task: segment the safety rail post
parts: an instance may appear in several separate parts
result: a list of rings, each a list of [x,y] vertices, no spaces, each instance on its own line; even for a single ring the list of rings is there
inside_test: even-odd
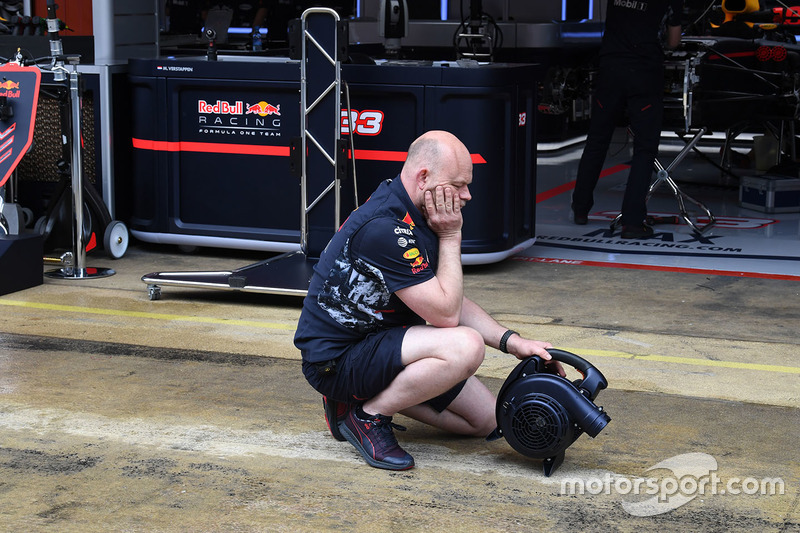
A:
[[[301,47],[300,100],[301,124],[300,154],[301,162],[301,229],[300,242],[302,251],[309,257],[318,257],[332,235],[340,226],[341,194],[341,175],[340,158],[347,156],[342,153],[341,132],[341,59],[339,14],[331,8],[309,8],[302,14],[301,21],[302,42]],[[332,222],[329,217],[332,209],[333,213]],[[329,182],[326,176],[332,176]]]
[[[81,115],[82,101],[80,91],[80,76],[77,71],[77,67],[73,66],[73,70],[68,74],[70,101],[70,126],[69,137],[61,141],[70,143],[71,155],[70,167],[71,175],[71,202],[73,216],[72,223],[72,264],[68,264],[59,269],[45,272],[46,277],[61,279],[84,279],[104,277],[115,275],[115,270],[108,268],[89,268],[85,267],[86,259],[85,241],[83,233],[84,229],[83,174],[82,163],[82,142]]]

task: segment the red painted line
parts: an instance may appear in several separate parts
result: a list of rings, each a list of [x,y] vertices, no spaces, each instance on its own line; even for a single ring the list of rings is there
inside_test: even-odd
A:
[[[575,181],[572,181],[536,195],[536,202],[537,204],[544,201],[574,189],[575,185]]]
[[[289,147],[277,146],[264,146],[216,143],[209,143],[178,141],[173,142],[167,141],[156,141],[133,138],[133,147],[140,149],[171,152],[195,152],[252,155],[289,156],[290,151]]]
[[[403,151],[364,150],[359,150],[355,150],[356,159],[365,160],[393,161],[398,162],[404,162],[407,156],[407,152]],[[485,164],[486,160],[479,154],[471,154],[471,157],[473,164]]]
[[[404,162],[408,152],[394,151],[370,150],[355,150],[355,155],[356,159],[365,160],[374,160],[387,161]]]
[[[536,199],[537,204],[574,189],[575,185],[575,180],[556,187],[547,191],[537,194]],[[619,164],[603,170],[600,175],[600,179],[623,170],[628,169],[631,165],[623,164]]]
[[[133,138],[133,147],[139,149],[170,152],[199,152],[253,155],[287,156],[291,153],[289,147],[277,146],[262,146],[238,144],[208,143],[181,141],[157,141]],[[366,150],[355,150],[356,158],[363,160],[370,160],[404,162],[408,152],[400,151]],[[479,154],[471,154],[473,164],[485,164],[486,160]]]
[[[756,52],[754,51],[745,51],[741,52],[738,52],[722,54],[722,56],[729,58],[736,57],[746,57],[755,56]],[[708,56],[708,60],[716,60],[721,59],[721,56],[717,54],[713,54]]]
[[[800,276],[793,275],[775,274],[707,269],[650,265],[642,265],[622,263],[611,263],[592,261],[564,259],[550,258],[540,258],[516,256],[511,259],[516,260],[529,262],[550,263],[569,265],[592,266],[638,270],[671,272],[738,277],[781,280],[800,281]]]

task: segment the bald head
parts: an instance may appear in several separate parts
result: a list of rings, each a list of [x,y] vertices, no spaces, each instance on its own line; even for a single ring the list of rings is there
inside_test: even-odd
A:
[[[409,170],[413,172],[420,167],[425,167],[432,171],[438,171],[453,164],[459,164],[459,159],[469,158],[469,152],[460,140],[448,131],[434,130],[426,133],[415,140],[409,148],[407,158],[402,170]]]
[[[472,179],[472,163],[470,153],[464,144],[454,135],[448,132],[440,130],[432,130],[422,135],[413,142],[409,148],[406,160],[401,171],[401,178],[411,199],[418,206],[422,205],[424,191],[432,189],[436,185],[459,183],[469,184]]]

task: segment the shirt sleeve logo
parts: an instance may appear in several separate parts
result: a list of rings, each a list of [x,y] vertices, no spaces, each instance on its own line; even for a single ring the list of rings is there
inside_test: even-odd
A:
[[[412,230],[414,229],[415,225],[414,221],[413,220],[408,212],[407,211],[402,221],[409,225]]]
[[[417,274],[423,271],[428,268],[429,264],[424,258],[425,257],[421,256],[416,257],[411,264],[411,270],[412,274]]]
[[[420,252],[418,248],[413,248],[408,250],[403,254],[404,259],[409,259],[409,260],[417,258],[420,254]]]

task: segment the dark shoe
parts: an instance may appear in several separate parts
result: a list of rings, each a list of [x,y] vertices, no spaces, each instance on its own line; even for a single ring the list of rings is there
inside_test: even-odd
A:
[[[649,226],[642,224],[643,225],[631,226],[622,226],[621,238],[626,239],[640,239],[650,237],[654,235],[653,229]]]
[[[337,441],[344,441],[346,440],[339,430],[338,426],[340,421],[344,418],[352,406],[351,404],[340,402],[330,399],[323,395],[323,402],[325,419],[331,434]]]
[[[573,214],[573,222],[577,225],[586,225],[588,222],[588,212],[590,208],[583,206],[578,206],[572,202],[570,206]]]
[[[392,423],[392,417],[385,416],[378,414],[362,420],[356,413],[356,408],[352,408],[338,426],[341,433],[359,452],[369,465],[378,468],[393,470],[405,470],[414,467],[414,459],[400,447],[393,433],[393,429],[406,430],[403,426]]]

